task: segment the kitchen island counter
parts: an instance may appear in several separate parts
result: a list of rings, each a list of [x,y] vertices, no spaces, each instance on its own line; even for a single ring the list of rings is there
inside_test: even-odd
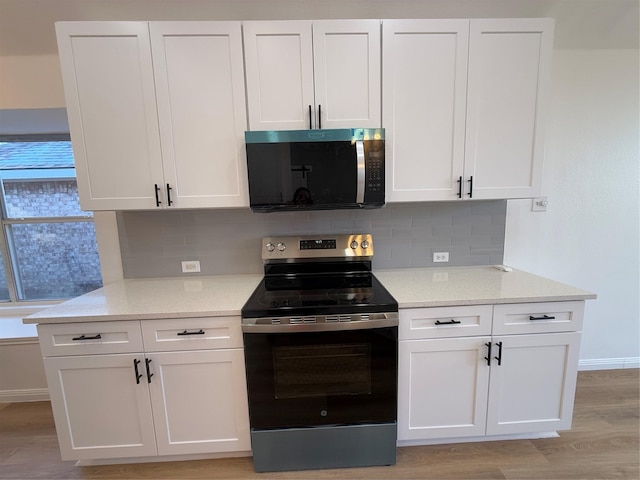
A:
[[[505,272],[490,266],[471,267],[411,268],[400,269],[376,270],[375,275],[396,299],[400,308],[409,308],[511,303],[567,301],[595,299],[596,295],[590,292],[526,272],[515,269]]]

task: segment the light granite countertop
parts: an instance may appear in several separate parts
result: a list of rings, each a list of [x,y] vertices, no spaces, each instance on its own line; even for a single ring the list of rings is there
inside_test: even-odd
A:
[[[24,324],[109,321],[219,316],[240,316],[242,307],[261,279],[261,274],[232,275],[138,279],[129,279],[111,284],[92,292],[43,310],[24,319]],[[375,275],[396,299],[400,308],[508,303],[581,300],[597,298],[595,294],[532,274],[514,269],[510,272],[500,271],[490,266],[477,267],[412,268],[375,271]]]
[[[177,318],[239,315],[242,307],[262,278],[262,274],[228,275],[210,276],[137,279],[129,279],[112,283],[92,292],[43,310],[24,319],[23,323],[58,323]]]
[[[470,267],[414,268],[383,270],[376,271],[375,275],[396,299],[401,308],[409,308],[464,305],[584,300],[597,298],[595,294],[539,276],[515,269],[508,272],[502,271],[490,266]]]

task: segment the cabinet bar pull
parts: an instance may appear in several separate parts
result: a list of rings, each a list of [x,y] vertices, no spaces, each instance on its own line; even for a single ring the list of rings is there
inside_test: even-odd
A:
[[[435,325],[452,325],[461,324],[461,321],[458,321],[454,319],[452,319],[449,321],[443,322],[439,320],[438,319],[435,323]]]
[[[486,357],[483,358],[486,360],[487,360],[487,365],[490,366],[491,364],[491,354],[492,346],[491,342],[488,342],[484,344],[488,347],[488,352]]]
[[[472,198],[473,190],[473,176],[470,176],[470,179],[468,180],[469,186],[469,194],[468,192],[469,198]]]
[[[82,335],[78,337],[73,337],[72,340],[73,341],[94,340],[101,339],[101,334],[98,334],[94,336],[88,337],[83,334],[84,335]]]
[[[322,128],[321,123],[321,105],[318,105],[318,129],[320,129]]]
[[[549,316],[545,314],[541,317],[539,317],[529,316],[529,320],[533,321],[538,320],[552,320],[556,318],[555,316]]]
[[[205,334],[205,331],[201,329],[197,331],[189,331],[185,330],[182,332],[178,332],[177,334],[178,336],[195,335],[201,335]]]
[[[312,127],[312,107],[313,106],[309,105],[309,128],[311,131]]]
[[[140,379],[142,376],[142,374],[139,374],[138,365],[139,363],[140,365],[141,361],[137,359],[134,359],[133,361],[134,365],[136,381],[137,384],[140,384]]]
[[[457,194],[460,199],[462,198],[463,180],[461,175],[457,181],[459,183],[458,194]]]
[[[498,347],[498,355],[497,357],[493,357],[498,361],[498,366],[502,365],[501,364],[502,356],[502,349],[503,343],[501,342],[497,342],[496,344]]]
[[[149,366],[152,361],[152,360],[147,358],[146,360],[145,358],[145,364],[147,376],[148,383],[151,383],[151,378],[154,374],[150,372],[150,370]]]
[[[169,183],[166,184],[167,194],[167,200],[168,206],[171,206],[173,202],[171,199],[171,195],[170,193],[172,189],[171,188]]]
[[[160,189],[157,184],[154,184],[155,190],[155,194],[156,206],[159,207],[161,203],[161,202],[159,199],[159,191]]]

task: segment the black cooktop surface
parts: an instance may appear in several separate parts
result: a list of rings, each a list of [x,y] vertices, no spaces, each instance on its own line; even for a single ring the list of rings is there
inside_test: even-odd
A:
[[[373,274],[369,272],[345,273],[327,273],[315,272],[301,275],[266,275],[257,287],[242,309],[242,316],[248,318],[308,315],[320,315],[397,312],[398,308],[397,302]]]

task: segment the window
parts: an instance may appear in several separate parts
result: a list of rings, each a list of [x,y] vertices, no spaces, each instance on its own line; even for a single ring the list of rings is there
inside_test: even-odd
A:
[[[27,301],[61,299],[69,298],[83,294],[102,286],[101,274],[92,213],[80,210],[71,145],[68,135],[29,135],[25,136],[0,136],[0,222],[2,229],[0,237],[0,301]]]

